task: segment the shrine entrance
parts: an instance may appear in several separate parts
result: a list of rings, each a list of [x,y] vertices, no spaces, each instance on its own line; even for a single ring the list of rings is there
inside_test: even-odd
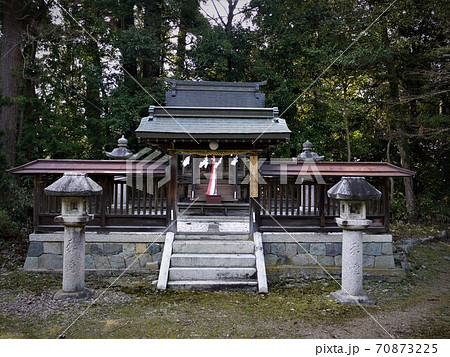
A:
[[[249,185],[245,180],[248,173],[244,162],[249,159],[245,156],[218,152],[225,155],[194,155],[180,154],[178,160],[179,165],[178,188],[178,211],[177,233],[209,233],[214,234],[249,233]],[[214,193],[213,197],[208,193]]]
[[[197,231],[192,227],[199,227],[198,232],[252,232],[251,225],[252,197],[256,199],[258,194],[251,196],[251,186],[256,187],[253,191],[258,192],[257,176],[249,174],[253,165],[253,172],[257,171],[257,153],[252,152],[248,153],[244,150],[234,151],[221,151],[213,152],[205,150],[204,152],[195,151],[195,154],[172,152],[170,163],[171,172],[177,172],[177,176],[172,176],[168,186],[168,192],[167,205],[170,218],[169,230],[173,232],[186,232],[186,225],[178,222],[210,222],[211,227],[207,230],[204,224],[192,224],[187,230],[192,232]],[[236,229],[231,229],[233,222]],[[222,227],[217,229],[216,225]],[[231,226],[226,228],[221,226]]]
[[[179,166],[178,185],[178,207],[180,212],[189,207],[185,214],[191,216],[195,215],[206,216],[248,216],[249,200],[248,183],[244,183],[248,172],[243,161],[248,159],[244,156],[240,156],[235,154],[202,156],[181,154],[178,159]],[[210,182],[214,183],[216,192],[214,197],[207,197],[208,189],[214,189],[214,187],[210,187]],[[213,164],[216,164],[215,171],[215,178],[212,172]]]

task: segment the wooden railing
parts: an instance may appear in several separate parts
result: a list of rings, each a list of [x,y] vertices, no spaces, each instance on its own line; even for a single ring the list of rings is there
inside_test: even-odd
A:
[[[265,179],[268,182],[259,186],[259,197],[256,204],[252,199],[248,200],[248,185],[237,185],[242,202],[250,202],[251,217],[256,216],[255,229],[261,231],[339,231],[334,219],[339,215],[339,203],[327,196],[327,191],[335,182],[329,182],[325,184],[309,183],[298,184],[290,181],[285,184],[280,184],[278,180]],[[103,195],[89,198],[89,211],[94,214],[94,220],[88,224],[88,229],[103,231],[160,231],[169,226],[168,203],[168,184],[158,188],[157,182],[161,179],[155,177],[151,191],[146,184],[140,184],[135,177],[127,183],[126,178],[109,176],[91,176],[97,182],[103,187]],[[55,181],[56,177],[44,177],[36,176],[35,181],[35,211],[34,215],[35,231],[47,231],[62,230],[62,226],[54,223],[54,217],[61,213],[61,200],[57,197],[44,195],[44,188]],[[387,179],[383,179],[378,182],[372,182],[383,194],[381,201],[367,201],[367,217],[373,221],[369,231],[388,232],[389,213],[388,184]],[[180,183],[178,189],[178,200],[188,199],[186,183]],[[141,182],[146,183],[146,177]]]
[[[332,187],[334,183],[323,184],[311,183],[296,184],[295,182],[289,182],[285,184],[281,184],[278,182],[268,182],[260,186],[259,199],[259,204],[254,205],[255,209],[260,212],[256,212],[257,219],[256,226],[259,231],[282,231],[285,229],[288,231],[335,231],[339,230],[335,222],[335,218],[339,216],[339,202],[327,196],[327,190]],[[375,183],[375,185],[383,194],[383,200],[366,202],[367,212],[367,217],[372,220],[371,230],[388,231],[388,200],[386,199],[387,191],[386,187],[381,183]]]
[[[293,216],[307,215],[310,216],[318,215],[319,211],[319,203],[320,185],[310,184],[297,185],[293,183],[287,184],[281,184],[273,183],[269,184],[261,185],[260,190],[260,201],[264,211],[260,214],[272,215]]]
[[[101,196],[89,197],[89,213],[94,214],[94,220],[88,224],[88,229],[118,231],[141,230],[163,230],[167,224],[167,190],[166,185],[158,188],[157,179],[153,182],[153,187],[149,193],[146,177],[141,180],[143,184],[137,182],[134,176],[127,184],[126,177],[99,176],[92,178],[104,188]],[[38,186],[35,190],[36,198],[35,231],[59,230],[63,228],[54,223],[54,217],[61,213],[61,198],[53,196],[47,196],[44,192],[44,188],[54,181],[48,180],[39,180]]]

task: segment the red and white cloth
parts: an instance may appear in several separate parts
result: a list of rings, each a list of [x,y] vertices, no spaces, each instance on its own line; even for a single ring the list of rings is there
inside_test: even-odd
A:
[[[211,174],[210,176],[208,188],[206,194],[207,195],[217,195],[217,169],[220,165],[222,162],[222,158],[220,158],[216,163],[215,158],[213,155],[212,160]]]

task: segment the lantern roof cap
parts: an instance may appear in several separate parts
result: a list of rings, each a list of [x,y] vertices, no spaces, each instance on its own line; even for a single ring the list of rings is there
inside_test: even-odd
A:
[[[118,147],[113,149],[111,152],[107,152],[105,153],[107,157],[114,159],[126,159],[130,158],[133,154],[128,148],[127,146],[128,144],[128,140],[122,134],[122,137],[118,139]]]
[[[102,187],[90,178],[88,177],[86,173],[64,173],[64,175],[56,181],[44,189],[46,194],[52,196],[80,197],[84,197],[98,195],[102,195]]]
[[[300,153],[298,157],[298,161],[323,161],[325,156],[321,156],[317,154],[318,153],[312,151],[313,145],[309,140],[306,140],[303,144],[303,152]]]
[[[357,200],[361,201],[370,200],[375,200],[380,199],[382,193],[369,183],[366,181],[364,177],[359,177],[343,176],[340,181],[327,191],[329,197],[334,199],[341,200]]]

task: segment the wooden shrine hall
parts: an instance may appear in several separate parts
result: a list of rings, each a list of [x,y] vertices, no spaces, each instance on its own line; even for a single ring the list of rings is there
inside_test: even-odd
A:
[[[158,248],[151,253],[144,251],[145,259],[140,258],[136,269],[146,270],[153,261],[161,265],[158,288],[192,288],[222,286],[218,277],[231,274],[224,286],[258,286],[258,291],[264,291],[265,266],[291,265],[306,268],[312,264],[284,232],[290,232],[316,252],[321,265],[339,266],[339,236],[334,234],[341,231],[334,221],[339,214],[339,203],[327,196],[327,191],[343,176],[363,176],[383,193],[381,200],[367,202],[367,216],[372,222],[365,242],[376,249],[368,255],[367,267],[375,269],[393,269],[392,238],[389,234],[389,178],[413,176],[413,172],[387,163],[377,162],[328,162],[313,152],[311,143],[306,142],[298,158],[261,161],[276,146],[289,140],[291,132],[276,108],[265,108],[265,98],[260,89],[265,83],[240,83],[167,80],[172,88],[166,93],[166,106],[150,106],[148,116],[142,118],[136,134],[146,148],[134,155],[128,150],[126,138],[119,139],[119,147],[106,154],[111,160],[65,160],[53,159],[37,160],[9,170],[10,174],[34,174],[34,232],[30,237],[31,244],[25,268],[32,270],[58,269],[60,253],[45,252],[43,243],[55,252],[62,239],[62,227],[53,222],[61,209],[61,198],[45,196],[43,189],[66,172],[85,172],[103,188],[103,195],[90,198],[89,209],[95,218],[87,226],[86,244],[97,247],[87,250],[88,269],[128,269],[132,264],[127,260],[128,248],[137,255],[144,243]],[[181,214],[185,217],[216,214],[240,217],[248,220],[249,232],[219,233],[216,237],[186,236],[177,229],[178,218]],[[219,251],[219,257],[200,251],[208,244]],[[241,262],[241,252],[250,254],[248,266]],[[254,238],[251,247],[244,247],[250,236]],[[205,274],[201,279],[193,272],[194,268]],[[233,250],[227,251],[232,245],[232,239],[236,239]],[[195,265],[192,269],[185,265],[187,261]],[[264,247],[264,255],[256,256]],[[101,257],[112,254],[107,261]],[[171,232],[163,236],[158,232]]]
[[[53,221],[60,209],[60,200],[56,197],[46,197],[43,192],[44,188],[65,172],[85,172],[104,188],[104,195],[91,200],[91,211],[96,217],[87,230],[110,231],[160,231],[171,225],[171,230],[176,231],[176,218],[180,211],[189,207],[188,213],[242,214],[254,217],[252,230],[275,231],[282,229],[269,217],[274,216],[289,231],[331,231],[338,230],[333,218],[339,215],[339,206],[326,195],[326,191],[343,176],[365,176],[383,193],[381,202],[369,203],[369,217],[375,221],[370,229],[380,232],[388,232],[389,217],[388,178],[414,175],[411,171],[386,163],[303,161],[301,157],[279,162],[264,161],[258,168],[258,155],[290,139],[290,132],[285,121],[278,117],[278,108],[264,108],[264,94],[258,91],[263,83],[233,83],[180,81],[170,80],[173,89],[166,94],[167,107],[149,107],[149,115],[142,120],[135,133],[151,148],[166,154],[166,159],[155,165],[156,159],[146,155],[133,159],[124,138],[119,139],[119,148],[106,155],[115,160],[40,159],[9,170],[12,174],[31,174],[35,176],[34,203],[34,230],[41,232],[61,230]],[[217,188],[219,199],[209,204],[206,195],[211,165],[201,169],[199,165],[207,158],[210,163],[212,156],[224,158],[218,171]],[[158,184],[170,171],[170,179],[160,188]],[[310,175],[310,180],[299,180],[299,175]],[[146,184],[150,179],[149,169],[152,168],[151,185]],[[189,165],[183,165],[188,156]],[[315,180],[320,176],[323,182]]]

